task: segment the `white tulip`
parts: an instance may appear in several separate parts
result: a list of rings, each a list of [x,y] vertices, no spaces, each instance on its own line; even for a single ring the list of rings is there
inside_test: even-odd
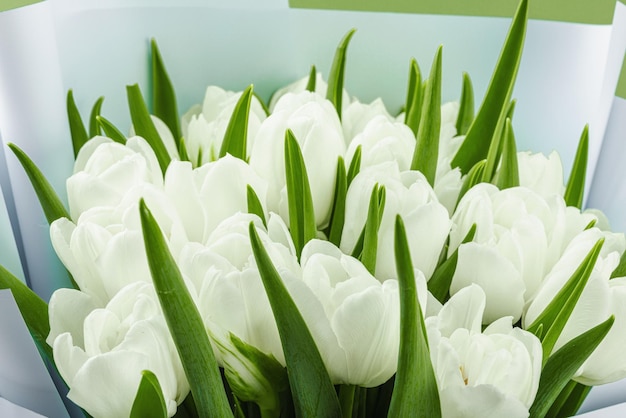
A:
[[[159,118],[153,115],[150,115],[152,121],[156,130],[159,135],[164,146],[167,152],[171,159],[176,160],[180,159],[178,151],[174,137],[172,133],[166,123]],[[130,137],[136,136],[134,126],[131,126],[130,133]]]
[[[227,127],[236,105],[241,96],[242,92],[226,91],[216,86],[209,86],[206,91],[202,108],[194,107],[182,118],[182,130],[188,155],[195,167],[218,159],[222,143]],[[261,103],[253,96],[251,102],[248,124],[247,145],[247,154],[249,155],[252,148],[252,143],[260,125],[266,116]]]
[[[344,157],[345,147],[342,130],[336,111],[330,102],[317,94],[306,91],[298,94],[289,93],[281,97],[276,106],[274,113],[263,122],[255,139],[250,159],[250,165],[263,178],[268,181],[268,210],[278,213],[288,222],[288,210],[286,189],[284,151],[285,133],[288,128],[292,130],[301,148],[311,188],[316,224],[321,230],[328,224],[333,203],[337,161],[339,156]]]
[[[67,189],[70,214],[73,220],[77,220],[81,213],[91,208],[99,206],[117,206],[129,190],[139,185],[151,184],[161,188],[163,181],[162,173],[154,152],[143,138],[139,137],[129,138],[125,146],[103,137],[94,137],[82,147],[76,159],[73,175],[67,179]]]
[[[582,215],[574,208],[566,208],[562,197],[555,195],[546,200],[532,190],[520,187],[506,189],[501,191],[491,184],[481,183],[469,190],[460,202],[452,219],[454,224],[450,234],[449,255],[458,248],[458,261],[450,290],[452,294],[473,283],[480,285],[487,296],[484,322],[489,323],[503,316],[513,316],[515,321],[520,318],[525,302],[533,298],[547,273],[554,264],[571,238],[584,229],[591,219],[592,215]],[[472,243],[460,244],[474,222],[478,226]]]
[[[596,385],[610,382],[626,377],[626,362],[618,353],[622,352],[626,339],[624,330],[626,319],[626,283],[624,278],[609,280],[612,272],[617,267],[621,255],[626,248],[626,241],[623,234],[604,232],[596,228],[592,228],[581,233],[575,237],[547,276],[542,286],[528,308],[523,319],[523,326],[529,326],[548,305],[569,279],[598,240],[604,238],[605,242],[586,286],[581,295],[579,300],[554,347],[554,352],[577,336],[606,320],[611,314],[615,315],[615,323],[605,339],[578,371],[576,380],[589,385]]]
[[[391,123],[402,123],[402,121],[396,122],[387,110],[381,98],[378,98],[368,104],[362,103],[355,99],[352,103],[345,107],[342,113],[342,123],[344,135],[347,144],[351,144],[355,137],[364,131],[365,127],[374,119],[381,118]]]
[[[479,286],[471,285],[458,292],[445,304],[437,316],[426,318],[426,324],[431,358],[438,384],[443,417],[527,417],[538,388],[542,362],[542,350],[540,341],[532,334],[521,329],[512,327],[512,317],[501,318],[481,332],[481,325],[485,303],[485,294]]]
[[[189,162],[172,162],[169,166],[165,176],[164,190],[169,199],[176,208],[189,239],[196,242],[204,243],[212,232],[220,222],[238,212],[247,212],[247,186],[250,185],[255,191],[263,207],[266,207],[267,182],[259,177],[249,165],[240,159],[228,155],[223,158],[194,169]]]
[[[438,202],[433,190],[420,172],[414,171],[401,172],[396,162],[387,162],[361,170],[351,184],[346,197],[346,216],[341,241],[341,248],[344,253],[351,254],[365,225],[371,193],[376,184],[384,186],[386,191],[386,197],[384,210],[378,236],[378,245],[375,276],[382,281],[396,277],[396,270],[393,251],[395,216],[401,214],[405,224],[412,260],[414,267],[422,271],[427,279],[431,277],[448,234],[451,224],[447,210]]]
[[[518,162],[520,186],[526,187],[534,191],[545,198],[555,195],[563,196],[565,191],[563,179],[563,169],[560,157],[556,151],[552,151],[547,157],[543,153],[517,152]]]
[[[177,405],[183,401],[189,392],[189,387],[179,358],[163,316],[152,285],[147,283],[133,283],[124,288],[104,307],[100,307],[87,295],[75,290],[61,289],[52,296],[49,307],[51,327],[48,343],[53,346],[55,363],[61,375],[70,388],[68,397],[95,418],[129,415],[139,385],[142,370],[150,370],[157,376],[165,399],[168,416],[173,416],[176,412]]]
[[[275,91],[271,98],[268,106],[271,113],[273,113],[278,102],[282,97],[289,93],[297,94],[305,91],[309,80],[309,75],[302,78]],[[322,97],[326,97],[328,85],[324,79],[321,72],[316,71],[315,93]],[[342,99],[342,113],[346,112],[348,106],[351,102],[350,97],[344,88]]]

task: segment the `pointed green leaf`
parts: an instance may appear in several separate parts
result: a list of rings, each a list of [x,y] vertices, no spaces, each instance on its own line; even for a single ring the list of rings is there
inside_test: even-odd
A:
[[[362,250],[359,259],[372,275],[375,275],[378,247],[378,234],[384,209],[386,192],[384,186],[380,186],[376,184],[373,189],[371,194],[366,222],[364,228]]]
[[[57,219],[64,217],[70,219],[70,216],[63,204],[51,185],[47,180],[43,174],[30,158],[15,144],[9,143],[8,146],[16,156],[24,169],[33,187],[48,222],[51,223]]]
[[[416,136],[416,144],[411,165],[411,170],[418,170],[422,172],[431,185],[434,187],[438,156],[440,130],[441,126],[441,78],[442,56],[442,46],[437,49],[432,65],[430,74],[424,95],[423,107],[418,130]]]
[[[152,82],[153,102],[153,108],[154,114],[166,124],[172,133],[177,146],[181,135],[181,131],[175,91],[166,69],[155,39],[151,39]]]
[[[54,364],[51,346],[46,343],[46,339],[50,331],[48,312],[48,306],[42,299],[23,283],[2,266],[0,266],[0,289],[10,289],[22,316],[40,352],[44,358]]]
[[[621,277],[626,277],[626,251],[621,257],[618,265],[612,273],[611,275],[611,279]]]
[[[455,272],[458,259],[458,247],[448,259],[447,259],[437,268],[428,282],[428,289],[437,300],[443,304],[448,296],[451,282]],[[474,223],[464,238],[462,244],[472,241],[475,235],[476,229],[476,225]]]
[[[247,188],[247,203],[248,213],[254,214],[258,216],[262,221],[265,226],[267,225],[263,207],[258,196],[253,188],[248,183]]]
[[[460,103],[459,112],[457,116],[456,125],[457,135],[465,135],[467,132],[474,118],[474,95],[472,82],[468,73],[464,72],[462,80],[462,91],[460,99]]]
[[[310,71],[308,81],[306,86],[306,90],[310,92],[314,92],[316,88],[316,76],[317,78],[316,71],[316,67],[312,64]]]
[[[166,405],[160,384],[156,375],[152,372],[148,370],[143,370],[142,377],[132,407],[130,414],[130,418],[157,418],[161,417],[166,418],[168,417]]]
[[[96,120],[100,127],[103,131],[105,136],[121,144],[126,144],[126,138],[123,133],[122,133],[109,121],[105,118],[101,116],[96,116]]]
[[[538,391],[534,402],[530,409],[530,418],[543,418],[549,410],[553,403],[575,373],[608,333],[614,322],[614,318],[612,315],[610,318],[593,328],[573,339],[564,346],[555,352],[547,361],[542,371]]]
[[[142,199],[140,203],[140,216],[147,258],[155,289],[185,372],[200,416],[220,418],[231,417],[232,413],[222,383],[222,379],[204,324],[174,259],[169,250],[168,245],[154,217]]]
[[[504,130],[505,122],[507,118],[512,120],[515,106],[515,99],[509,103],[509,104],[505,113],[501,114],[494,132],[494,135],[489,146],[486,165],[483,174],[482,181],[485,182],[492,183],[497,169],[500,162],[505,141]]]
[[[98,123],[97,118],[100,114],[102,106],[104,99],[101,95],[97,100],[92,108],[89,121],[89,137],[92,138],[101,134],[100,126]]]
[[[517,152],[514,135],[510,119],[507,118],[503,137],[504,139],[504,146],[501,158],[501,164],[493,183],[501,190],[508,188],[520,186]]]
[[[585,287],[592,272],[604,242],[604,239],[600,239],[593,247],[574,273],[557,294],[551,302],[541,313],[532,324],[527,327],[527,330],[534,333],[542,323],[544,327],[544,333],[542,341],[544,356],[544,361],[546,361],[551,352],[577,303]]]
[[[70,130],[74,154],[76,158],[81,147],[88,141],[89,137],[75,102],[72,89],[69,89],[67,95],[67,111]]]
[[[130,111],[132,123],[136,134],[145,139],[154,151],[163,174],[165,172],[171,159],[159,134],[151,118],[139,87],[137,84],[126,87],[127,93],[128,104]]]
[[[286,175],[286,183],[288,200],[289,216],[289,227],[294,243],[298,257],[306,243],[315,237],[317,232],[311,191],[306,168],[300,147],[292,131],[287,129],[285,136],[285,145],[284,152]]]
[[[484,99],[476,117],[470,127],[463,143],[451,163],[452,167],[460,167],[462,173],[466,173],[479,161],[486,157],[490,143],[494,135],[498,119],[508,103],[512,93],[514,84],[521,59],[526,29],[528,12],[528,0],[521,0],[508,32],[506,40],[497,63]]]
[[[328,236],[328,240],[337,246],[339,246],[343,230],[345,219],[345,210],[347,190],[348,185],[345,164],[342,157],[338,157],[336,176],[333,205]]]
[[[254,91],[253,91],[252,95],[257,101],[261,106],[265,114],[265,116],[269,116],[270,115],[270,111],[267,105],[263,99]]]
[[[554,402],[546,416],[548,418],[570,417],[574,416],[591,390],[591,386],[587,386],[574,381],[570,380]]]
[[[575,158],[568,181],[564,197],[567,205],[576,207],[580,209],[582,208],[583,199],[585,184],[588,155],[589,129],[589,125],[586,125],[581,135]]]
[[[303,418],[330,417],[342,417],[338,398],[315,342],[309,330],[296,305],[286,289],[282,279],[276,270],[260,239],[252,221],[249,227],[251,244],[256,262],[273,312],[280,336],[286,363],[293,400],[297,416]]]
[[[358,145],[355,151],[348,170],[347,179],[347,185],[349,186],[354,178],[357,176],[360,170],[362,154],[362,146]]]
[[[253,90],[253,86],[251,85],[244,90],[235,107],[226,130],[222,144],[220,149],[219,158],[224,157],[227,153],[246,162],[247,154],[247,145],[248,123]]]
[[[474,186],[479,183],[483,182],[482,179],[486,165],[486,160],[482,160],[475,164],[464,179],[457,201],[457,205],[461,200],[464,195]]]
[[[419,302],[413,268],[406,233],[402,219],[398,214],[396,218],[394,247],[399,286],[401,317],[400,344],[397,371],[395,379],[395,385],[387,417],[441,417],[441,409],[438,388],[430,357],[426,329],[422,312]]]
[[[340,42],[337,48],[329,75],[327,93],[326,98],[332,102],[340,119],[341,119],[345,67],[347,47],[356,29],[351,29]]]
[[[421,115],[422,103],[422,96],[423,92],[422,87],[421,72],[418,64],[416,60],[412,59],[410,63],[409,76],[409,81],[407,91],[407,96],[405,106],[405,124],[412,130],[415,135],[417,135]]]

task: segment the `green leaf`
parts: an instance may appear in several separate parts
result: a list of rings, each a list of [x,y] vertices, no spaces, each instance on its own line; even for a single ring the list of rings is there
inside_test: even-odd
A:
[[[611,279],[621,277],[626,277],[626,252],[621,255],[620,261],[618,265],[612,273],[611,275]]]
[[[451,282],[455,272],[458,259],[458,246],[457,248],[450,257],[443,262],[435,271],[427,284],[428,289],[437,300],[443,304],[448,296]],[[476,229],[476,224],[473,224],[461,243],[462,244],[472,241],[475,235]]]
[[[265,114],[265,116],[269,116],[270,115],[270,111],[266,103],[265,102],[254,90],[252,94],[254,98],[256,98],[258,103],[259,103]]]
[[[507,118],[505,125],[504,136],[504,146],[501,158],[501,164],[493,183],[501,190],[508,188],[520,186],[517,152],[514,135],[510,119]]]
[[[142,229],[148,262],[157,295],[184,369],[200,416],[220,418],[233,416],[222,384],[221,375],[206,331],[201,317],[174,259],[169,250],[168,245],[155,219],[142,198],[140,204],[140,214]]]
[[[500,115],[494,134],[489,147],[485,169],[481,181],[489,183],[493,182],[501,157],[504,146],[505,139],[504,132],[505,121],[507,118],[512,119],[515,106],[515,101],[511,101],[507,107],[507,111]]]
[[[312,64],[310,71],[308,81],[306,86],[306,90],[310,92],[314,92],[316,88],[316,67]]]
[[[77,156],[80,149],[89,139],[87,131],[83,123],[82,119],[75,102],[72,89],[69,89],[67,95],[67,111],[70,130],[74,154],[74,158]]]
[[[379,186],[377,183],[372,190],[370,198],[368,212],[363,234],[363,240],[362,249],[359,258],[362,263],[372,275],[375,275],[378,247],[378,234],[385,204],[386,194],[384,186]]]
[[[348,45],[356,29],[351,29],[340,42],[336,50],[329,76],[327,92],[326,98],[332,102],[340,119],[341,119],[344,79],[346,55]]]
[[[456,125],[457,135],[465,135],[467,132],[474,118],[474,95],[472,82],[468,73],[464,72],[462,80],[462,91],[460,99],[460,103],[459,112],[457,116]]]
[[[58,219],[63,217],[71,219],[69,214],[58,196],[51,185],[47,180],[43,174],[30,158],[15,144],[9,142],[8,146],[16,156],[24,169],[37,196],[44,213],[49,224]]]
[[[591,389],[591,386],[587,386],[574,381],[570,380],[566,385],[552,405],[546,416],[546,417],[550,418],[569,417],[574,416],[582,404]]]
[[[22,316],[42,356],[52,364],[54,364],[53,356],[51,347],[45,342],[50,330],[48,312],[48,306],[42,299],[23,283],[2,266],[0,266],[0,289],[10,289]]]
[[[285,135],[285,141],[284,154],[286,174],[286,182],[289,213],[289,227],[294,243],[298,257],[299,259],[302,249],[309,240],[315,238],[317,232],[312,198],[311,191],[306,168],[300,147],[292,131],[288,129]]]
[[[100,126],[98,123],[97,118],[100,114],[104,98],[105,97],[99,97],[92,108],[89,121],[89,137],[92,138],[101,134]]]
[[[354,178],[357,176],[360,170],[362,155],[362,146],[358,145],[355,151],[348,170],[347,179],[347,185],[349,186]]]
[[[614,317],[612,316],[605,321],[593,328],[573,339],[564,346],[555,352],[547,361],[542,371],[538,391],[534,402],[530,409],[530,418],[543,418],[559,395],[575,373],[608,333],[614,322]]]
[[[264,212],[263,207],[258,196],[253,188],[248,183],[247,188],[247,203],[248,213],[254,214],[258,216],[262,221],[264,226],[267,226],[266,220]]]
[[[178,150],[180,161],[186,161],[191,162],[191,161],[188,154],[186,144],[184,137],[181,137],[179,141]]]
[[[156,375],[152,372],[148,370],[143,370],[142,377],[138,389],[130,414],[130,418],[157,418],[161,417],[166,418],[168,417],[166,405],[160,384]]]
[[[338,398],[315,342],[309,330],[296,305],[285,287],[281,277],[275,268],[260,239],[252,221],[249,226],[249,231],[252,249],[277,325],[285,358],[293,400],[297,416],[303,418],[330,417],[342,417]]]
[[[243,92],[234,108],[233,112],[226,130],[219,154],[219,158],[224,157],[227,153],[246,162],[247,154],[247,145],[248,123],[253,90],[253,86],[249,85]]]
[[[101,116],[96,117],[97,122],[101,128],[104,132],[104,135],[116,142],[122,144],[126,144],[126,138],[123,133],[118,130],[112,123],[105,118]]]
[[[439,140],[441,124],[441,78],[442,56],[442,47],[440,46],[437,50],[431,69],[430,75],[426,87],[422,111],[418,130],[416,136],[416,144],[411,165],[411,170],[418,170],[422,172],[430,184],[434,187],[437,163],[438,159]]]
[[[564,197],[565,201],[568,206],[573,206],[581,209],[582,207],[585,184],[586,172],[588,156],[589,126],[586,125],[581,135],[575,158],[568,181]]]
[[[407,91],[407,95],[405,107],[405,124],[412,130],[415,135],[417,135],[420,120],[422,105],[422,93],[423,95],[422,87],[421,72],[418,64],[416,60],[412,59],[410,63],[409,74],[409,81]]]
[[[483,102],[477,114],[468,131],[465,139],[451,163],[452,167],[460,167],[462,173],[466,173],[479,161],[486,157],[500,115],[504,112],[512,93],[514,84],[521,59],[526,29],[528,12],[528,0],[521,0],[511,25]]]
[[[151,40],[152,83],[153,101],[153,108],[154,114],[166,124],[172,133],[178,148],[178,142],[181,136],[181,131],[175,91],[166,69],[155,38]]]
[[[339,400],[341,408],[342,414],[342,418],[352,418],[353,414],[354,401],[355,401],[356,386],[347,384],[342,384],[339,388]]]
[[[465,178],[462,185],[457,202],[457,206],[461,200],[464,195],[474,186],[484,181],[482,179],[485,170],[486,164],[486,160],[482,160],[475,164],[469,172]]]
[[[395,379],[395,385],[387,417],[441,417],[441,409],[438,388],[430,357],[426,329],[418,298],[414,272],[404,225],[399,214],[396,218],[394,247],[400,297],[401,322],[400,327],[400,344],[397,371]]]
[[[345,164],[341,155],[338,159],[332,211],[328,236],[328,240],[337,246],[339,246],[345,221],[345,210],[347,190],[348,185]]]
[[[171,159],[159,134],[151,118],[139,87],[137,84],[126,87],[127,91],[127,97],[133,126],[136,134],[144,138],[154,151],[160,166],[162,173],[165,173]]]
[[[544,334],[542,338],[541,337],[545,362],[550,354],[578,301],[585,287],[592,272],[604,242],[604,239],[599,239],[582,262],[574,273],[557,294],[550,303],[527,329],[529,331],[535,333],[541,324],[544,328]]]

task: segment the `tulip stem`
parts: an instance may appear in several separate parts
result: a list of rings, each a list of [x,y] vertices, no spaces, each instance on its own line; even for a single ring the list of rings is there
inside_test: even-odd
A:
[[[340,386],[339,393],[339,400],[341,408],[343,418],[351,418],[352,416],[353,407],[355,395],[355,391],[356,387],[353,385],[347,385],[345,384]]]

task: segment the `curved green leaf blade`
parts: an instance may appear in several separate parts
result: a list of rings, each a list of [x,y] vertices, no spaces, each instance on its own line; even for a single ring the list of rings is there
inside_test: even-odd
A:
[[[460,167],[462,173],[466,173],[479,161],[486,157],[489,147],[489,142],[493,138],[498,119],[508,103],[512,93],[514,84],[521,59],[526,29],[528,13],[528,0],[521,0],[513,20],[484,99],[476,117],[470,127],[464,141],[451,163],[452,167]]]
[[[589,393],[592,387],[581,384],[572,380],[570,380],[554,402],[546,415],[547,418],[569,417],[574,416],[582,404]]]
[[[315,65],[312,65],[310,71],[309,76],[306,87],[306,90],[310,92],[314,92],[316,88],[316,77],[317,77]]]
[[[422,85],[421,72],[418,64],[416,60],[412,59],[410,63],[409,74],[409,79],[407,91],[407,96],[405,106],[405,124],[412,130],[415,135],[417,135],[420,120],[422,104]]]
[[[105,118],[101,116],[96,117],[97,122],[102,130],[106,136],[116,142],[122,144],[126,144],[126,138],[123,133],[116,128],[110,121]]]
[[[611,279],[619,277],[626,277],[626,251],[621,257],[618,265],[612,273],[611,275]]]
[[[441,411],[439,395],[437,384],[429,353],[428,341],[423,317],[418,298],[413,268],[406,233],[402,219],[398,214],[396,218],[394,247],[400,294],[401,324],[399,356],[394,389],[387,417],[441,417]]]
[[[97,100],[92,108],[89,121],[89,137],[92,138],[101,134],[101,130],[97,120],[97,118],[100,114],[102,106],[104,99],[101,95]]]
[[[514,135],[510,119],[506,119],[504,134],[503,136],[504,140],[503,151],[501,157],[501,164],[493,183],[501,190],[508,188],[520,186],[517,152]]]
[[[515,106],[515,99],[509,103],[505,112],[501,114],[495,129],[493,137],[489,146],[485,169],[483,174],[482,181],[492,183],[494,179],[501,157],[503,151],[505,139],[504,133],[505,119],[512,119]]]
[[[219,158],[224,157],[227,153],[246,162],[247,154],[247,142],[248,122],[253,90],[253,86],[251,85],[244,90],[235,107],[226,130],[219,154]]]
[[[288,199],[289,221],[289,227],[294,243],[298,257],[299,259],[302,249],[309,240],[315,238],[317,232],[311,191],[305,164],[300,147],[292,131],[288,129],[285,135],[284,157],[285,161],[287,195]]]
[[[286,289],[280,276],[276,270],[259,237],[254,225],[251,221],[249,228],[251,244],[256,262],[278,327],[288,372],[291,391],[297,416],[303,418],[331,417],[336,418],[342,417],[338,398],[315,342],[308,329],[306,324],[293,300]]]
[[[349,186],[354,178],[357,176],[360,170],[362,155],[362,146],[358,145],[355,151],[352,159],[349,166],[347,176],[347,185]]]
[[[539,326],[543,325],[544,332],[541,338],[544,355],[544,362],[546,361],[551,352],[576,305],[588,281],[604,243],[604,239],[599,239],[576,270],[550,303],[527,329],[527,330],[536,334]]]
[[[359,258],[362,263],[372,275],[375,275],[378,247],[378,234],[385,204],[386,194],[385,188],[376,184],[373,189],[370,198],[368,212],[363,232],[363,240],[362,249]]]
[[[74,154],[76,158],[81,147],[88,141],[89,137],[75,102],[72,89],[69,89],[66,100],[68,119]]]
[[[462,79],[462,91],[460,99],[460,103],[459,112],[457,116],[456,125],[457,135],[465,135],[467,132],[474,118],[474,94],[471,79],[468,73],[464,72]]]
[[[450,257],[443,262],[435,271],[427,284],[428,289],[437,300],[443,304],[448,296],[451,282],[455,272],[458,259],[458,247]],[[462,244],[472,241],[475,235],[476,229],[476,225],[474,223],[464,238]]]
[[[440,45],[435,55],[424,95],[424,99],[419,126],[416,136],[416,144],[411,165],[411,170],[418,170],[422,172],[430,184],[434,187],[439,148],[439,140],[441,124],[441,88],[442,54],[442,48]]]
[[[135,399],[132,406],[130,414],[130,418],[168,418],[167,410],[161,387],[157,377],[154,373],[148,370],[143,370],[142,376]]]
[[[139,87],[138,84],[126,87],[127,93],[128,104],[130,111],[132,123],[136,134],[144,138],[154,151],[160,166],[162,173],[165,173],[171,159],[155,126],[151,118]]]
[[[329,75],[327,93],[326,98],[332,102],[340,119],[341,119],[344,79],[346,55],[348,45],[356,29],[352,29],[343,37],[338,46],[333,61]]]
[[[45,301],[44,301],[28,287],[2,266],[0,266],[0,289],[10,289],[22,316],[42,356],[52,364],[54,364],[52,349],[46,342],[47,337],[50,331],[48,312],[48,307]]]
[[[543,418],[559,395],[575,373],[608,333],[614,322],[614,317],[612,316],[605,321],[593,328],[573,339],[564,346],[555,352],[547,361],[542,371],[538,391],[534,402],[530,409],[530,418]]]
[[[64,217],[70,219],[70,216],[61,200],[43,174],[30,158],[15,144],[9,142],[8,146],[16,156],[24,169],[33,187],[48,222],[51,223],[57,219]]]
[[[171,334],[183,365],[199,415],[205,417],[218,418],[233,417],[223,386],[221,375],[209,339],[199,312],[185,284],[182,276],[169,250],[168,245],[154,217],[142,199],[140,203],[140,217],[147,258],[154,285]]]
[[[481,160],[473,166],[465,178],[462,185],[457,201],[457,205],[461,200],[464,195],[474,186],[479,183],[483,182],[483,177],[486,165],[486,160]]]
[[[564,197],[567,205],[576,207],[581,209],[583,201],[585,184],[588,155],[589,131],[589,126],[586,125],[581,135],[575,158],[568,181]]]
[[[177,146],[181,135],[181,131],[175,91],[166,69],[155,39],[151,39],[152,82],[153,102],[153,107],[154,115],[160,119],[167,125],[174,137]]]
[[[345,219],[345,210],[347,190],[348,185],[345,164],[343,158],[339,156],[337,166],[333,205],[328,236],[328,240],[337,246],[339,246],[343,230]]]
[[[247,191],[247,203],[248,213],[254,214],[258,216],[262,221],[265,226],[267,225],[263,207],[258,196],[253,188],[248,184],[246,189]]]

